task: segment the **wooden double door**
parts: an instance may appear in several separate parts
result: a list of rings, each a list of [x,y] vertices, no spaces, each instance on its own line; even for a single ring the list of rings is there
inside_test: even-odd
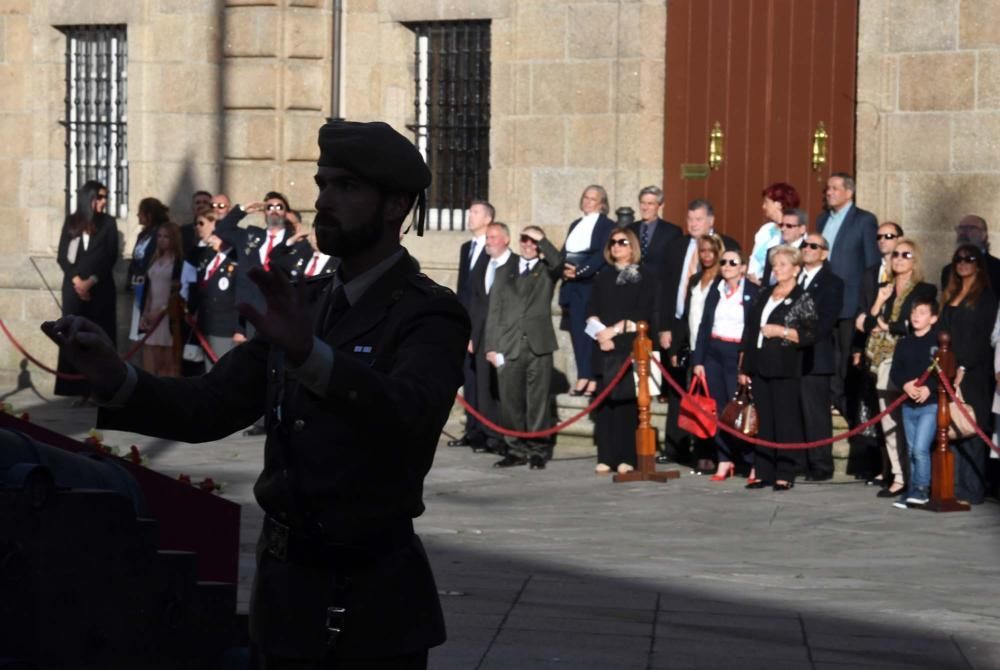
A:
[[[763,220],[761,190],[771,183],[785,181],[795,186],[810,217],[810,229],[821,210],[826,179],[834,171],[854,172],[855,110],[858,0],[667,0],[667,20],[664,177],[665,205],[663,217],[683,225],[688,201],[706,197],[716,209],[716,229],[738,239],[747,249]]]

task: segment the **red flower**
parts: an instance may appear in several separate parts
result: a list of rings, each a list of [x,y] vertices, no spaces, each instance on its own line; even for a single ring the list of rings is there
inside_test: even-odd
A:
[[[20,416],[21,421],[30,422],[30,414],[27,412],[23,412]]]
[[[199,483],[198,486],[202,491],[212,492],[217,488],[212,478],[206,478]]]
[[[136,445],[131,445],[129,453],[127,457],[131,462],[137,465],[141,465],[142,459],[141,455]]]
[[[191,485],[192,483],[190,476],[185,474],[180,474],[178,477],[178,481],[186,484]]]

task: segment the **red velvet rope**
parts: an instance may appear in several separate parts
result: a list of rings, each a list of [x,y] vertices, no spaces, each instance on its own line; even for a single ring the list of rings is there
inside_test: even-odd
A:
[[[963,415],[965,419],[973,425],[976,432],[980,439],[995,452],[1000,454],[1000,448],[984,433],[975,419],[967,411],[964,403],[957,398],[953,387],[950,382],[939,368],[937,372],[940,381],[941,381],[949,397]]]
[[[203,335],[198,327],[194,318],[188,313],[185,318],[206,354],[214,365],[220,359],[214,351],[207,340]]]
[[[473,416],[484,425],[496,432],[505,435],[527,439],[547,437],[563,430],[594,410],[600,404],[622,379],[627,371],[631,366],[633,358],[629,357],[623,363],[619,370],[610,382],[594,399],[585,409],[575,415],[551,428],[545,430],[532,432],[518,431],[504,428],[491,421],[477,411],[460,395],[456,396],[460,404]]]
[[[878,422],[885,416],[900,406],[907,398],[906,394],[901,394],[880,413],[865,422],[848,431],[830,438],[803,443],[780,443],[747,436],[735,429],[719,421],[717,416],[700,407],[697,403],[692,403],[695,409],[716,424],[718,428],[746,442],[759,446],[778,449],[805,449],[828,445],[840,440],[847,439],[856,435]],[[673,389],[683,397],[690,397],[675,381],[660,361],[652,358],[661,371],[664,378]],[[932,368],[928,368],[917,381],[917,385],[923,385],[930,373]]]
[[[84,375],[76,374],[62,373],[47,366],[31,355],[16,339],[12,334],[2,319],[0,319],[0,327],[15,348],[22,356],[42,370],[54,375],[58,378],[71,381],[80,381],[85,379]],[[146,340],[152,333],[166,316],[166,312],[162,312],[147,331],[141,340],[137,341],[124,355],[124,359],[128,360],[137,353]]]

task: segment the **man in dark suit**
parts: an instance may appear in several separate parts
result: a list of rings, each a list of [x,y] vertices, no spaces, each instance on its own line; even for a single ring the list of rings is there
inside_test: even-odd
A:
[[[976,246],[986,255],[987,272],[991,286],[995,293],[1000,293],[1000,260],[989,253],[988,229],[985,219],[976,215],[966,215],[955,228],[956,236],[956,247],[967,242]],[[952,264],[948,263],[942,270],[940,282],[942,289],[946,288],[948,279],[951,275]]]
[[[801,384],[801,400],[805,440],[809,442],[831,437],[833,429],[829,400],[830,380],[835,368],[833,331],[842,305],[844,288],[842,280],[834,274],[827,263],[828,244],[821,234],[809,234],[800,247],[803,259],[803,268],[799,275],[799,282],[813,299],[818,317],[815,343],[804,351]],[[823,482],[832,478],[834,470],[831,444],[805,450],[806,479]]]
[[[509,247],[510,233],[506,223],[492,222],[486,228],[486,242],[483,254],[486,258],[486,265],[482,273],[474,273],[471,278],[469,309],[471,327],[470,340],[476,373],[476,408],[478,412],[494,423],[501,422],[499,386],[495,368],[486,359],[487,350],[484,343],[486,325],[493,288],[507,280],[506,272],[501,271],[505,265],[510,265],[513,255]],[[478,425],[479,434],[472,439],[474,451],[485,450],[497,453],[506,453],[506,448],[502,436],[483,425]]]
[[[846,395],[856,393],[857,379],[848,379],[854,323],[857,312],[861,280],[864,270],[878,263],[880,259],[876,238],[878,223],[875,215],[854,205],[855,181],[850,175],[840,172],[833,174],[828,180],[825,192],[826,210],[817,218],[817,229],[823,236],[829,247],[829,260],[832,271],[844,282],[844,301],[834,330],[835,344],[835,372],[831,379],[831,399],[834,407],[845,417],[848,403]]]
[[[476,282],[483,282],[489,257],[485,252],[486,232],[487,226],[495,219],[495,208],[488,201],[476,200],[471,203],[467,213],[466,224],[472,238],[461,245],[458,266],[458,276],[456,294],[460,302],[471,315],[472,285]],[[464,369],[463,397],[470,405],[478,410],[476,371],[476,362],[471,339],[468,346]],[[465,433],[460,437],[448,442],[448,446],[453,447],[469,446],[475,448],[483,447],[485,440],[485,435],[481,425],[470,412],[466,412]]]
[[[490,299],[484,339],[487,361],[497,370],[502,426],[520,431],[535,432],[549,428],[552,424],[550,393],[553,364],[553,352],[558,348],[553,326],[551,305],[555,284],[563,269],[559,252],[537,226],[529,226],[522,231],[520,238],[521,256],[514,254],[498,273]],[[529,463],[532,469],[542,469],[551,457],[553,438],[524,439],[505,436],[507,454],[504,459],[496,463],[495,467],[507,467]]]
[[[673,379],[682,385],[686,385],[688,370],[685,352],[680,352],[673,348],[674,333],[681,324],[680,320],[684,312],[689,280],[699,271],[697,241],[701,236],[714,233],[714,209],[708,200],[696,199],[689,204],[686,221],[687,234],[671,243],[660,279],[661,294],[658,306],[656,329],[660,348],[670,352],[669,360],[664,362]],[[686,462],[690,452],[687,434],[677,427],[679,412],[679,396],[668,386],[665,392],[669,403],[662,453],[657,458],[659,463]],[[731,237],[720,235],[726,250],[740,250],[740,245]]]
[[[78,317],[66,317],[42,328],[94,383],[104,403],[97,425],[191,442],[221,439],[264,413],[269,417],[264,467],[255,487],[255,497],[267,515],[258,546],[250,619],[251,639],[258,667],[279,670],[310,668],[426,668],[428,649],[445,641],[444,625],[435,583],[411,519],[423,513],[422,486],[461,379],[462,356],[469,333],[468,317],[451,292],[418,273],[399,241],[400,226],[416,200],[421,234],[430,172],[413,143],[384,124],[335,121],[321,127],[316,226],[320,249],[343,260],[338,272],[293,288],[283,275],[255,269],[251,275],[266,297],[266,312],[240,305],[261,336],[229,352],[211,372],[199,378],[160,379],[126,364],[97,326]]]

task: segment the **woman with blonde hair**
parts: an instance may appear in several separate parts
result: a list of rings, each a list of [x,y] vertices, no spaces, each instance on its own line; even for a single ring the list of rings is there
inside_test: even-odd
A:
[[[631,354],[638,321],[653,323],[658,279],[650,269],[640,266],[641,252],[637,236],[630,229],[616,229],[611,234],[603,252],[607,265],[596,277],[587,310],[587,328],[598,345],[594,350],[592,366],[599,390],[607,386],[618,370]],[[599,474],[609,473],[614,469],[621,473],[633,470],[636,464],[635,431],[638,425],[635,384],[628,373],[598,408],[594,415],[598,463],[595,471]]]
[[[902,392],[891,383],[889,375],[896,343],[900,337],[910,332],[909,320],[913,302],[918,297],[925,301],[937,299],[936,286],[923,281],[920,247],[912,238],[903,237],[898,239],[890,257],[890,273],[888,281],[880,285],[874,301],[864,319],[864,329],[867,334],[865,354],[870,366],[870,372],[874,375],[880,412]],[[878,497],[893,498],[906,489],[907,451],[902,426],[901,410],[897,409],[880,420],[884,435],[883,472],[883,488],[878,493]]]

